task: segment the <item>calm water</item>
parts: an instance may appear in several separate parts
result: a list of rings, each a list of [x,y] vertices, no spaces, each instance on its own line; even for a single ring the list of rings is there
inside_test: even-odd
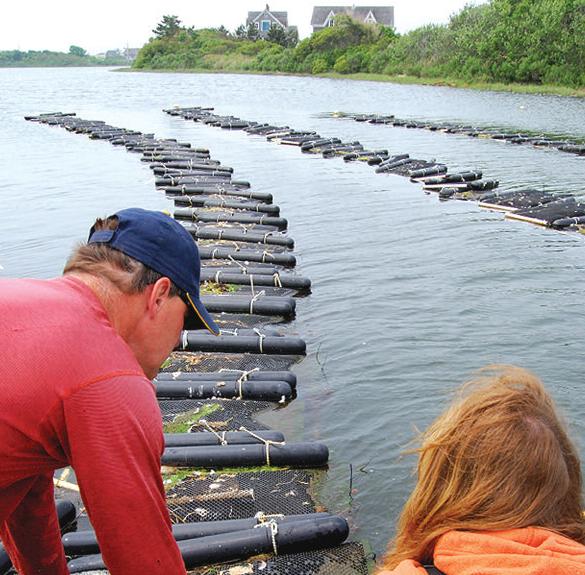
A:
[[[240,132],[232,133],[169,117],[160,110],[175,105],[214,105],[217,112],[304,128],[427,159],[436,158],[455,168],[478,168],[510,189],[529,186],[582,194],[585,160],[558,152],[465,137],[320,118],[323,113],[339,110],[465,122],[585,137],[584,100],[318,79],[226,75],[126,74],[95,69],[0,69],[0,163],[3,167],[0,183],[0,275],[46,277],[57,276],[72,245],[83,239],[93,218],[131,205],[167,209],[171,204],[154,190],[151,172],[136,156],[102,142],[22,120],[23,115],[54,111],[75,111],[80,116],[208,146],[216,158],[235,168],[237,177],[251,180],[255,189],[272,191],[296,241],[300,272],[313,280],[313,295],[298,302],[297,321],[290,327],[308,340],[309,356],[295,369],[301,377],[299,399],[278,415],[268,414],[267,419],[294,439],[323,439],[332,448],[332,465],[322,496],[332,509],[350,516],[357,536],[370,540],[376,552],[383,549],[402,504],[411,487],[413,458],[400,455],[418,427],[424,427],[442,410],[453,388],[485,363],[515,363],[531,369],[541,376],[566,414],[582,454],[585,411],[583,376],[585,238],[506,221],[502,217],[462,202],[440,203],[400,177],[377,175],[367,166],[303,155],[295,148],[278,146]],[[353,468],[354,501],[348,499],[350,463]]]

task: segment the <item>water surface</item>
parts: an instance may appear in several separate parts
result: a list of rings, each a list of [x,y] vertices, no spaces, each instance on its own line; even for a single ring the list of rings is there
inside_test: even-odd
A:
[[[472,123],[585,137],[585,101],[576,99],[310,78],[231,75],[127,74],[98,69],[0,69],[0,161],[4,167],[0,187],[0,275],[43,277],[58,276],[71,247],[84,238],[94,218],[124,207],[168,208],[171,204],[155,190],[149,168],[137,157],[107,143],[23,120],[24,114],[63,111],[209,147],[214,157],[234,167],[237,178],[249,179],[257,190],[271,191],[290,225],[289,234],[296,239],[299,272],[313,279],[313,295],[298,301],[296,320],[290,329],[307,339],[309,355],[298,367],[300,398],[284,411],[266,418],[294,439],[321,439],[332,448],[332,465],[322,496],[333,510],[349,515],[357,536],[369,540],[378,553],[384,548],[402,504],[412,486],[413,458],[400,456],[408,442],[443,409],[453,388],[486,363],[513,363],[532,369],[543,379],[564,411],[583,455],[585,400],[582,390],[584,321],[584,238],[508,221],[467,202],[441,202],[400,177],[375,174],[368,166],[304,155],[298,149],[272,144],[259,137],[202,126],[163,114],[162,107],[213,104],[218,112],[303,128],[426,159],[435,158],[455,168],[478,168],[510,189],[533,187],[582,194],[585,159],[556,151],[424,131],[363,124],[319,117],[335,110],[394,114],[398,117]],[[349,498],[350,466],[353,474],[353,500]]]

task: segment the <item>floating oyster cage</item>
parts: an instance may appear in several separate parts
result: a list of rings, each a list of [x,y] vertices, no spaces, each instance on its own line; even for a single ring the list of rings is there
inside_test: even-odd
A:
[[[243,120],[232,116],[222,116],[215,113],[213,108],[199,107],[164,109],[168,114],[204,124],[232,130],[244,130],[251,135],[265,136],[271,142],[299,147],[303,153],[320,153],[324,158],[343,157],[344,161],[361,161],[375,167],[376,173],[392,174],[408,177],[414,182],[422,184],[424,192],[437,193],[440,200],[454,199],[477,202],[480,207],[506,213],[506,219],[517,220],[551,228],[585,232],[585,203],[567,197],[563,194],[531,189],[499,191],[500,181],[483,178],[482,170],[470,169],[450,171],[446,165],[435,160],[415,159],[404,153],[391,153],[386,149],[368,150],[358,141],[343,141],[338,137],[323,136],[313,131],[294,129],[290,127]],[[326,117],[351,119],[355,121],[409,128],[416,128],[497,140],[517,144],[531,144],[538,147],[545,147],[579,155],[585,155],[585,143],[552,137],[543,134],[511,133],[463,125],[412,120],[401,120],[392,115],[362,114],[335,112]]]
[[[357,542],[344,543],[350,529],[345,518],[325,513],[316,496],[320,484],[326,480],[327,445],[316,442],[294,443],[259,421],[258,416],[267,410],[282,409],[303,390],[290,368],[306,354],[305,342],[288,325],[296,312],[298,298],[309,295],[312,282],[295,271],[294,241],[286,235],[287,223],[269,192],[252,190],[251,183],[233,178],[233,169],[212,158],[207,148],[108,125],[102,121],[82,120],[73,113],[53,113],[25,118],[116,145],[136,154],[152,168],[156,188],[177,206],[174,215],[198,241],[201,257],[204,300],[221,330],[219,338],[200,330],[183,332],[181,341],[155,380],[165,435],[163,478],[174,531],[196,528],[197,538],[178,541],[190,573],[240,573],[314,575],[366,575],[369,563],[363,545]],[[70,542],[92,536],[91,526],[80,501],[73,473],[68,469],[55,478],[57,496],[75,501],[78,507],[77,530],[64,535],[71,573],[107,573],[95,542],[81,550]],[[225,120],[223,127],[242,129],[242,123],[233,118]],[[245,546],[234,545],[232,539],[249,541]],[[194,107],[192,115],[203,111]]]

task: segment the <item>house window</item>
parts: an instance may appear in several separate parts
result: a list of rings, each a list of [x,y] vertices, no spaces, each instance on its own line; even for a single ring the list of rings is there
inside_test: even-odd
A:
[[[270,30],[271,24],[270,20],[262,20],[261,23],[261,30],[264,32],[266,32]]]
[[[377,23],[376,19],[371,11],[370,11],[364,21],[366,24],[371,23]]]
[[[255,25],[256,29],[259,29],[260,26],[258,22],[255,22]]]
[[[328,19],[326,23],[326,27],[333,27],[334,25],[334,19]]]

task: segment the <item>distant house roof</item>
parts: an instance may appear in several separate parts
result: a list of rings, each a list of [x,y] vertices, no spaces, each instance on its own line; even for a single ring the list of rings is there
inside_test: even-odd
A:
[[[288,12],[284,11],[270,11],[268,4],[265,9],[261,11],[248,11],[247,24],[256,22],[261,19],[263,15],[269,18],[271,17],[279,22],[284,28],[288,27]]]
[[[362,22],[375,22],[387,26],[394,27],[394,6],[314,6],[311,23],[313,27],[321,27],[325,26],[328,19],[331,14],[336,15],[341,13],[346,14]]]

